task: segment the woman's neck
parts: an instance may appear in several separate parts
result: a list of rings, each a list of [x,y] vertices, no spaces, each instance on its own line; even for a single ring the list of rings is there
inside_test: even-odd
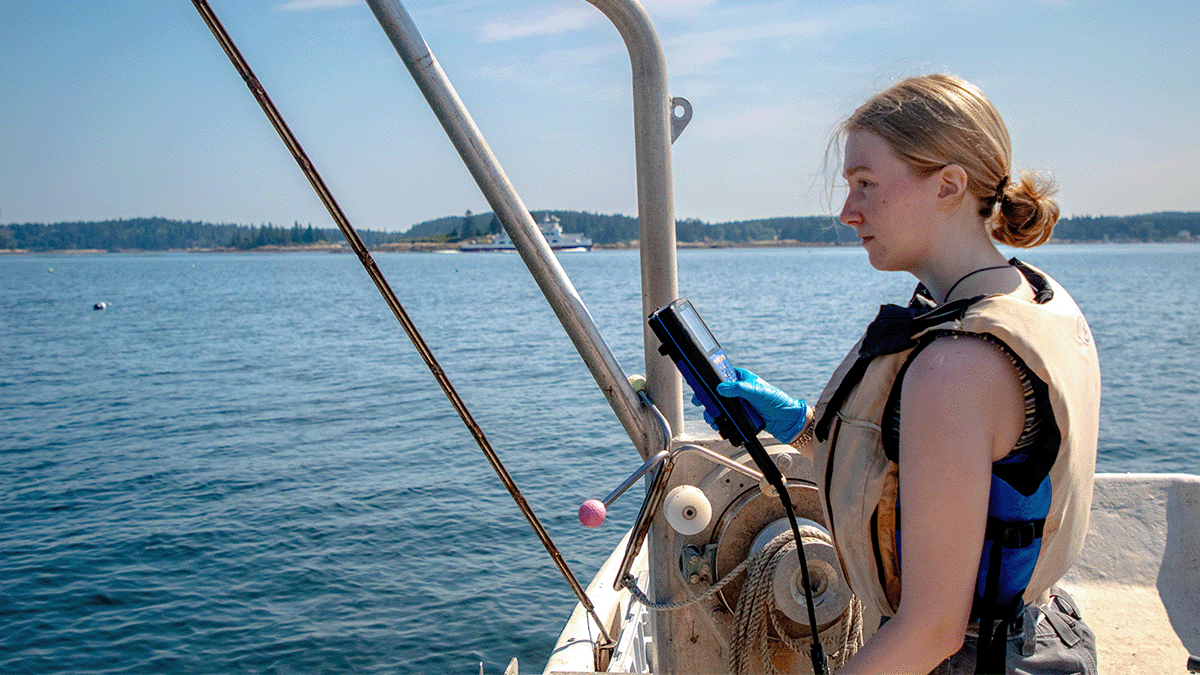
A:
[[[1023,279],[996,247],[987,232],[982,220],[975,216],[963,222],[953,222],[953,216],[945,222],[925,260],[923,268],[913,273],[929,292],[934,300],[940,303],[981,294],[1008,293],[1016,291],[1023,283]]]

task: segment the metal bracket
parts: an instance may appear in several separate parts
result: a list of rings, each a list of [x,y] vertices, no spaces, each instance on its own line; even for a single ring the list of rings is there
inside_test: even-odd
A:
[[[693,545],[685,546],[681,552],[680,564],[684,579],[693,586],[707,586],[714,583],[714,574],[717,546],[712,544],[703,546]]]
[[[671,140],[672,145],[692,119],[692,105],[687,99],[680,97],[673,97],[670,101]]]

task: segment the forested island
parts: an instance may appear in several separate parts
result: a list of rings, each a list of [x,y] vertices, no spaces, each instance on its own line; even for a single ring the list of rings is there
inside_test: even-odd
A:
[[[346,244],[339,230],[295,223],[290,227],[272,225],[214,224],[154,217],[91,222],[37,223],[0,225],[0,252],[91,251],[217,251],[342,249]],[[858,244],[853,231],[830,216],[805,216],[713,223],[692,219],[677,220],[677,240],[684,246],[809,245]],[[1080,216],[1061,219],[1054,231],[1053,242],[1200,242],[1200,212],[1162,212],[1132,216]],[[361,239],[372,250],[428,250],[434,248],[454,248],[463,242],[481,240],[499,231],[500,225],[493,213],[474,214],[469,211],[464,215],[446,217],[420,223],[402,232],[358,230]],[[547,215],[557,216],[566,232],[583,232],[598,246],[616,248],[635,246],[638,235],[637,217],[569,211],[533,211],[535,222]]]

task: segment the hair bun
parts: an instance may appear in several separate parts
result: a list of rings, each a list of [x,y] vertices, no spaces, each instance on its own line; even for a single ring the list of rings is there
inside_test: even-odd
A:
[[[1057,188],[1053,179],[1034,172],[1022,171],[1019,181],[1011,183],[1006,179],[1001,181],[1001,185],[998,189],[999,207],[993,226],[992,235],[1000,243],[1014,247],[1027,248],[1037,246],[1048,241],[1058,220],[1060,211],[1057,203],[1053,198]]]

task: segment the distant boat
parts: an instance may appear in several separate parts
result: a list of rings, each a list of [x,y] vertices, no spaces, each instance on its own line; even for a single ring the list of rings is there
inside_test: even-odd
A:
[[[581,233],[564,233],[559,217],[552,215],[547,215],[539,225],[542,233],[551,249],[555,251],[590,251],[593,245],[592,239]],[[463,244],[459,249],[464,252],[516,251],[516,247],[507,233],[502,229],[499,234],[491,236],[488,243],[471,243]]]
[[[809,672],[805,660],[820,661],[822,642],[828,654],[843,660],[879,623],[879,609],[852,601],[822,510],[817,467],[796,446],[772,444],[767,452],[801,518],[806,536],[765,487],[750,455],[694,424],[701,436],[685,433],[677,372],[668,359],[645,359],[646,377],[626,376],[566,275],[530,257],[527,265],[645,463],[597,507],[579,511],[582,525],[597,525],[608,503],[653,470],[637,519],[585,590],[578,582],[489,447],[478,441],[579,599],[550,655],[544,673],[652,673],[732,672],[738,663],[791,672]],[[1096,475],[1087,543],[1061,585],[1074,595],[1096,637],[1104,673],[1153,672],[1200,671],[1189,651],[1200,651],[1200,602],[1200,476],[1181,474],[1100,474]],[[635,141],[639,153],[668,160],[638,163],[638,177],[661,189],[638,190],[642,307],[656,308],[674,300],[678,289],[669,146],[691,117],[691,105],[681,98],[664,107],[665,61],[658,38],[635,0],[589,0],[617,24],[635,65]],[[398,46],[424,43],[399,2],[374,2],[373,9],[469,167],[492,164],[486,144],[458,99],[428,50]],[[554,250],[590,250],[593,242],[581,234],[563,234],[560,219],[547,215],[540,228]],[[797,568],[774,557],[788,528],[803,540],[789,542],[812,566],[814,583],[797,583]],[[510,184],[478,173],[475,179],[491,203],[521,204]],[[502,232],[485,244],[462,244],[460,251],[516,251],[512,240]],[[521,588],[541,598],[546,573]],[[596,468],[606,476],[623,473],[607,456]],[[1074,627],[1056,624],[1047,629],[1077,640]],[[648,339],[644,317],[626,335]],[[657,409],[646,391],[663,392],[656,398],[667,414]],[[806,612],[801,597],[810,590],[814,596]],[[505,542],[484,542],[505,554]],[[751,577],[766,582],[751,592]],[[655,355],[653,343],[642,345],[647,355]],[[518,672],[515,658],[504,672]],[[442,381],[435,362],[429,368]],[[661,117],[670,110],[670,127]]]

